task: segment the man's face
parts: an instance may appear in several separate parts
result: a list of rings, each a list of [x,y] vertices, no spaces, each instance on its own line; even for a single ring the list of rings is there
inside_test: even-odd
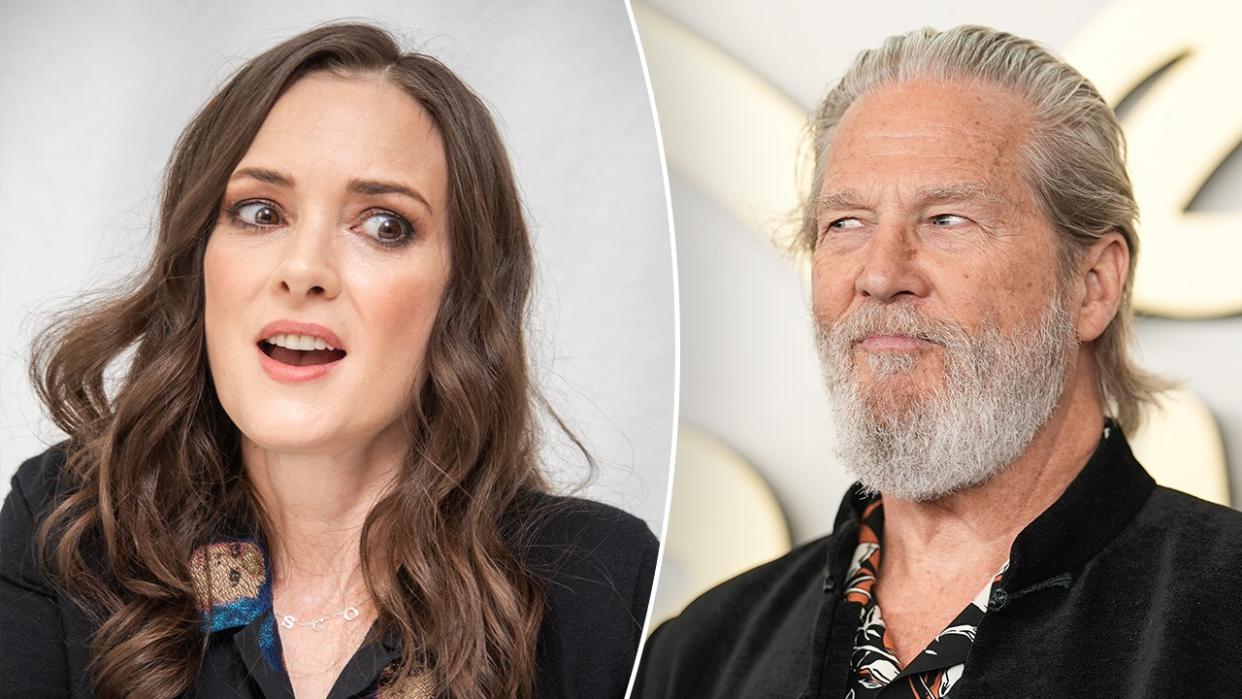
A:
[[[922,81],[880,88],[856,101],[840,122],[827,157],[812,278],[814,311],[820,326],[834,324],[865,305],[907,304],[922,317],[950,322],[970,332],[992,321],[1003,334],[1031,326],[1045,309],[1055,285],[1055,234],[1020,176],[1019,147],[1028,134],[1030,109],[1022,99],[991,86]],[[944,381],[944,358],[942,346],[912,337],[879,335],[866,338],[852,348],[861,383],[915,396],[928,394]],[[913,363],[911,371],[879,376],[868,357]]]
[[[1030,107],[1020,98],[994,86],[926,80],[881,87],[859,99],[844,114],[827,154],[812,275],[813,303],[846,462],[865,480],[913,499],[928,499],[985,479],[1021,452],[1055,405],[1072,359],[1069,349],[1076,338],[1071,314],[1072,300],[1059,296],[1056,273],[1056,230],[1045,220],[1021,174],[1020,148],[1031,128]],[[1007,443],[987,454],[977,444],[1007,433]]]

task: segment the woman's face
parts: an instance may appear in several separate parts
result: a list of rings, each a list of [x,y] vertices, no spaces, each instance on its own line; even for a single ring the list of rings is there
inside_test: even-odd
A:
[[[316,72],[297,81],[276,103],[227,184],[217,223],[207,243],[204,264],[206,340],[210,367],[221,404],[243,435],[262,449],[296,453],[332,453],[368,447],[382,435],[397,432],[411,392],[421,385],[429,334],[449,276],[450,264],[446,211],[447,169],[442,141],[428,113],[402,89],[378,77],[346,78]],[[308,350],[314,343],[303,335],[324,337],[336,350]]]

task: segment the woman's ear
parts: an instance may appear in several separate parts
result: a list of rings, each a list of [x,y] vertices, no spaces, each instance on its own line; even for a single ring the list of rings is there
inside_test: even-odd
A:
[[[1077,310],[1078,321],[1077,326],[1080,342],[1091,342],[1099,337],[1115,316],[1120,306],[1128,275],[1130,255],[1128,244],[1122,235],[1114,230],[1104,235],[1089,247],[1079,267],[1083,286],[1082,300]]]

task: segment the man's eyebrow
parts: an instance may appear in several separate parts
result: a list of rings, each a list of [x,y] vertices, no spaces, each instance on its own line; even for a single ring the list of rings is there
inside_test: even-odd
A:
[[[962,182],[964,183],[945,184],[916,188],[914,195],[915,201],[925,204],[950,203],[969,201],[981,201],[987,203],[1002,203],[1008,200],[993,187],[981,182]]]
[[[963,182],[920,187],[914,190],[913,200],[923,205],[969,201],[982,201],[986,203],[1005,203],[1008,199],[993,187],[981,182]],[[844,188],[822,194],[815,199],[816,210],[837,210],[864,209],[869,207],[858,191],[850,188]]]
[[[854,209],[866,208],[862,198],[856,190],[849,188],[845,188],[824,193],[816,197],[814,202],[816,211],[829,210]]]
[[[358,194],[371,195],[394,194],[401,194],[423,204],[429,211],[433,210],[427,199],[414,189],[395,182],[373,180],[351,179],[347,187],[348,191]],[[230,181],[247,177],[271,184],[286,188],[294,188],[294,179],[272,169],[256,167],[246,167],[238,170],[230,177]]]

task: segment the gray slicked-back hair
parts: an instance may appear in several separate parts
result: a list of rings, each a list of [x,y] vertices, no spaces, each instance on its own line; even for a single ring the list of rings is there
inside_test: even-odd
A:
[[[1112,230],[1122,234],[1130,248],[1129,268],[1118,313],[1095,342],[1094,357],[1099,392],[1124,431],[1132,434],[1141,421],[1144,404],[1152,403],[1154,395],[1172,384],[1140,368],[1129,354],[1133,316],[1131,294],[1138,247],[1135,225],[1139,213],[1125,165],[1125,139],[1115,114],[1093,85],[1083,75],[1036,42],[985,27],[965,25],[942,31],[926,28],[890,37],[877,48],[861,52],[839,82],[825,95],[810,125],[814,154],[812,187],[804,201],[797,247],[813,252],[817,240],[816,199],[823,185],[828,148],[840,119],[856,99],[881,86],[920,78],[993,84],[1024,97],[1032,107],[1034,127],[1022,148],[1023,176],[1045,216],[1062,235],[1058,253],[1058,277],[1063,287],[1072,277],[1088,246]]]

